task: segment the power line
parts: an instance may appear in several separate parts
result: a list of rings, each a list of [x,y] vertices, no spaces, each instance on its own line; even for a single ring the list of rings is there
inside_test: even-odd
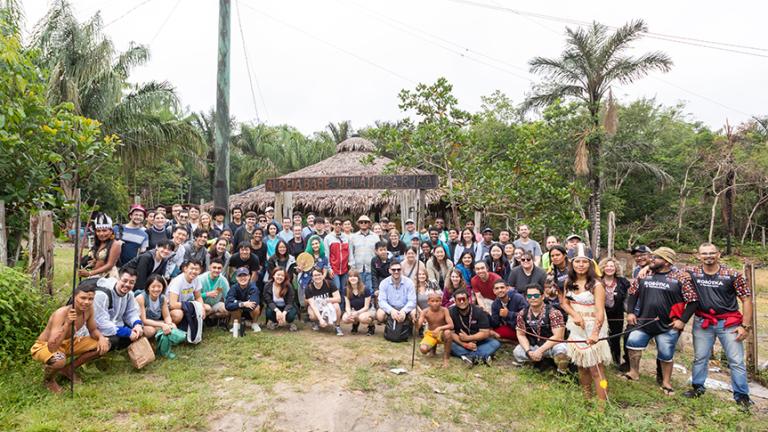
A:
[[[144,0],[144,1],[135,6],[116,18],[109,22],[105,24],[102,28],[105,28],[119,21],[127,16],[136,10],[153,0]]]
[[[154,42],[155,40],[161,33],[179,5],[181,1],[182,0],[177,0],[173,7],[167,15],[166,17],[152,38],[151,38],[149,42],[150,44]]]
[[[310,38],[316,41],[326,45],[349,56],[383,71],[387,73],[415,85],[417,82],[395,71],[354,53],[316,36],[292,24],[286,22],[267,13],[257,9],[247,4],[243,4],[243,6],[278,23],[290,28],[297,32],[301,33]]]
[[[653,76],[648,76],[651,78],[659,81],[677,89],[690,94],[704,100],[737,113],[739,113],[752,118],[753,115],[732,107],[724,104],[716,100],[698,93],[692,91],[679,86],[673,83],[661,78]]]
[[[503,72],[529,82],[533,81],[529,78],[501,67],[473,57],[469,54],[480,56],[507,66],[513,68],[521,70],[527,73],[527,70],[504,60],[484,54],[439,36],[417,28],[409,24],[387,16],[354,2],[349,2],[355,6],[369,12],[369,16],[377,19],[387,25],[398,30],[403,31],[417,38],[425,41],[467,59]],[[421,36],[416,33],[420,33],[458,48],[457,50]]]
[[[239,32],[241,37],[245,62],[246,66],[252,99],[257,122],[260,122],[253,81],[248,55],[248,51],[246,45],[246,41],[242,24],[240,9],[241,8],[239,0],[236,0],[236,11],[237,15]],[[263,96],[259,88],[259,93],[266,111],[266,105],[264,102]],[[258,78],[257,81],[257,86],[258,84]]]
[[[751,50],[764,51],[768,51],[768,49],[760,47],[754,47],[746,45],[704,40],[700,39],[650,32],[642,32],[649,38],[671,42],[735,53],[745,55],[757,57],[768,58],[768,55],[728,48],[724,47],[732,47]],[[448,0],[453,2],[470,6],[501,11],[521,16],[528,16],[546,20],[569,24],[584,25],[591,25],[591,23],[586,21],[526,11],[495,5],[466,0]],[[612,29],[616,29],[619,27],[607,25],[605,26]]]

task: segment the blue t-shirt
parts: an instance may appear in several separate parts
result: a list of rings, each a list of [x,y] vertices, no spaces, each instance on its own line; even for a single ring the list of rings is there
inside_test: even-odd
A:
[[[123,225],[122,230],[122,239],[123,243],[119,262],[120,266],[126,263],[138,255],[140,252],[148,247],[149,238],[144,228],[133,228]],[[117,226],[116,228],[115,226],[116,234],[119,234]]]

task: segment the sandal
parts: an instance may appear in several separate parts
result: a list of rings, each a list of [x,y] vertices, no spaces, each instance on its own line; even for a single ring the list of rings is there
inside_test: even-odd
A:
[[[673,388],[661,386],[660,388],[666,396],[674,396],[675,394],[675,392]]]
[[[633,377],[628,374],[630,373],[625,373],[621,375],[626,381],[638,381],[638,379],[634,378]]]

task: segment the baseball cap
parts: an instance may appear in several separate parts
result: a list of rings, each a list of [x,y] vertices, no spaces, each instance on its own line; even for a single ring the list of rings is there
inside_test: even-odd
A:
[[[577,234],[570,234],[565,240],[566,242],[571,240],[573,239],[577,239],[581,241],[583,239]]]
[[[482,233],[484,233],[488,232],[493,233],[493,230],[489,227],[485,227],[482,231]]]
[[[405,224],[414,223],[416,222],[414,220],[409,218],[409,220],[408,218],[405,222]]]
[[[142,206],[138,204],[133,204],[135,205],[131,205],[131,206],[128,213],[129,217],[134,211],[141,211],[144,215],[146,218],[147,213],[146,209]]]
[[[247,267],[241,267],[236,270],[236,276],[245,275],[249,275],[250,273]]]
[[[639,245],[632,248],[631,253],[632,255],[639,253],[643,254],[648,253],[652,253],[651,249],[648,246],[644,245]]]
[[[269,206],[265,208],[265,213],[270,211],[274,211],[274,208],[271,206]]]

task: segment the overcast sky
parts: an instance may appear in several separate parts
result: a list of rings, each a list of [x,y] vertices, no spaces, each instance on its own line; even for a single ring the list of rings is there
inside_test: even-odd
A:
[[[375,1],[353,0],[232,0],[231,112],[238,120],[292,125],[307,133],[323,129],[329,121],[351,120],[354,128],[371,124],[376,120],[394,120],[404,117],[397,107],[397,92],[421,82],[431,83],[443,75],[451,82],[462,107],[473,112],[480,108],[480,97],[498,89],[519,103],[539,78],[528,73],[527,62],[534,56],[558,57],[563,48],[566,23],[446,0],[397,0]],[[614,88],[614,95],[624,101],[650,96],[669,106],[684,101],[691,116],[717,129],[727,120],[737,124],[753,115],[768,115],[768,45],[764,28],[768,2],[727,3],[708,1],[537,1],[471,0],[475,2],[576,21],[596,20],[608,25],[620,25],[632,19],[644,18],[651,32],[758,48],[718,46],[753,53],[763,58],[646,37],[635,45],[637,53],[654,50],[666,51],[675,62],[671,73],[655,73],[631,85]],[[108,34],[120,51],[132,41],[150,45],[151,62],[133,72],[131,81],[166,80],[175,85],[184,105],[197,112],[215,106],[218,10],[218,0],[72,0],[78,19],[85,19],[100,11]],[[47,11],[47,0],[23,0],[28,28],[32,27]],[[249,59],[256,96],[251,95],[245,58]],[[244,51],[238,20],[238,4],[245,43]]]

